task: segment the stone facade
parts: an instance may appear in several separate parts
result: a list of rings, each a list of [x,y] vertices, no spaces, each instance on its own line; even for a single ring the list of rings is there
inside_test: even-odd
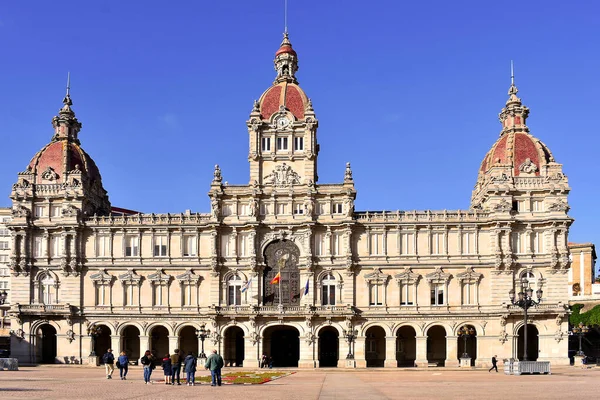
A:
[[[596,272],[596,254],[594,244],[590,243],[569,243],[569,248],[571,255],[571,268],[568,275],[570,290],[570,299],[572,303],[590,300],[600,301],[600,282],[596,281],[597,277]]]
[[[469,210],[372,212],[355,210],[356,192],[350,164],[340,170],[340,183],[318,183],[318,121],[311,102],[297,82],[298,58],[286,34],[275,58],[276,80],[254,104],[248,120],[250,179],[247,185],[225,184],[222,171],[216,165],[209,193],[211,213],[113,215],[97,166],[81,148],[77,134],[82,125],[76,120],[69,94],[53,124],[56,132],[50,144],[37,154],[13,187],[12,249],[10,259],[13,291],[11,312],[14,330],[11,352],[22,362],[86,363],[93,348],[101,354],[109,347],[127,351],[134,360],[148,348],[164,354],[177,348],[198,352],[203,345],[220,350],[229,365],[257,366],[262,354],[273,357],[275,366],[459,366],[459,356],[467,351],[474,365],[486,365],[493,355],[517,358],[522,340],[523,311],[509,304],[509,293],[525,276],[533,290],[544,289],[543,302],[529,311],[529,358],[567,364],[569,248],[568,180],[546,146],[531,135],[525,124],[529,111],[517,96],[516,85],[510,85],[509,99],[500,115],[502,134],[483,161]],[[210,331],[205,342],[197,337],[197,330],[204,324]],[[474,333],[463,340],[459,333],[466,324]],[[101,328],[98,336],[89,336],[91,326]],[[279,284],[270,283],[279,275]]]

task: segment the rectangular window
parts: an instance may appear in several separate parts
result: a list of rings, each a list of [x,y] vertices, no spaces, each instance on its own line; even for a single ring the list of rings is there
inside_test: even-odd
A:
[[[61,213],[61,207],[57,205],[54,205],[50,207],[51,217],[60,217]]]
[[[343,204],[341,203],[334,203],[333,206],[333,213],[336,214],[342,214],[343,212]]]
[[[183,256],[186,257],[195,256],[197,255],[196,248],[196,237],[194,236],[188,235],[190,236],[184,236],[183,243]]]
[[[7,223],[11,222],[11,217],[3,217],[2,220],[2,222]]]
[[[248,235],[246,234],[239,234],[238,237],[238,250],[237,252],[239,257],[245,257],[249,254],[247,254],[248,244]]]
[[[287,204],[277,204],[277,214],[279,215],[283,215],[287,214]]]
[[[224,204],[222,208],[222,214],[224,217],[232,215],[232,208],[230,204]]]
[[[270,152],[271,150],[270,142],[271,142],[269,137],[264,137],[261,139],[262,147],[262,151],[266,152]]]
[[[383,255],[383,234],[378,233],[374,233],[370,235],[371,245],[371,255]]]
[[[303,145],[303,138],[301,137],[297,137],[295,138],[294,139],[294,150],[297,151],[302,151],[304,150]]]
[[[136,236],[126,236],[125,239],[125,256],[128,257],[135,257],[139,256],[138,241],[138,237]]]
[[[477,285],[474,283],[465,282],[463,285],[462,290],[462,304],[465,305],[472,305],[477,304],[477,298],[476,291]]]
[[[544,210],[543,204],[543,200],[533,200],[532,205],[532,211],[535,212],[543,212]]]
[[[296,215],[299,215],[304,214],[304,205],[299,203],[294,205],[294,209],[293,213]]]
[[[338,233],[333,233],[332,238],[332,242],[331,249],[332,255],[337,256],[341,255],[341,235]]]
[[[8,255],[0,255],[0,263],[4,263],[8,262]]]
[[[410,306],[414,305],[414,285],[402,282],[400,288],[400,304],[404,306]]]
[[[154,249],[153,253],[154,257],[163,257],[167,256],[167,237],[163,236],[157,236],[155,237],[154,238]]]
[[[269,214],[269,209],[267,204],[261,203],[260,206],[260,215],[264,216]]]
[[[383,305],[383,284],[380,282],[374,282],[376,283],[371,283],[370,288],[370,300],[369,304],[373,306],[378,306]]]
[[[463,250],[463,254],[471,254],[472,248],[471,240],[473,235],[469,232],[465,232],[464,234],[463,232],[462,244]]]
[[[414,254],[414,238],[413,233],[402,233],[401,236],[401,254],[405,255]]]
[[[281,137],[277,138],[277,150],[288,150],[288,138],[286,137]]]
[[[0,228],[0,236],[8,236],[9,234],[9,230],[5,228]]]
[[[9,249],[9,242],[7,241],[0,241],[0,250],[4,250]]]
[[[124,294],[124,301],[125,305],[130,306],[136,305],[135,294],[135,285],[133,284],[127,284],[124,288],[125,293]]]
[[[541,232],[533,232],[532,235],[532,245],[533,253],[536,254],[540,254],[544,253],[543,238],[543,233]]]
[[[440,306],[445,304],[444,301],[444,284],[440,283],[436,283],[438,284],[432,284],[431,289],[431,305],[433,305]]]
[[[314,252],[316,256],[320,256],[323,255],[323,235],[320,233],[315,233],[314,238]]]
[[[228,304],[231,305],[241,305],[241,286],[237,285],[229,285],[228,288]]]
[[[34,216],[37,217],[43,217],[44,215],[44,206],[35,206],[34,209]]]
[[[97,251],[98,257],[109,257],[110,255],[110,236],[104,235],[100,236],[98,236],[97,241],[98,239],[97,246]]]
[[[512,237],[511,235],[512,241],[512,251],[517,254],[521,254],[524,252],[523,249],[522,236],[520,232],[512,232]]]
[[[34,256],[37,257],[42,257],[43,255],[43,242],[42,237],[35,237],[34,240]]]
[[[335,285],[323,285],[322,288],[322,305],[328,306],[332,306],[336,304],[335,301]]]
[[[431,240],[431,253],[434,255],[438,255],[443,254],[444,246],[443,242],[444,236],[442,233],[432,233]]]
[[[328,203],[318,203],[317,206],[317,214],[319,215],[323,215],[328,214],[328,210],[327,212],[328,207]]]

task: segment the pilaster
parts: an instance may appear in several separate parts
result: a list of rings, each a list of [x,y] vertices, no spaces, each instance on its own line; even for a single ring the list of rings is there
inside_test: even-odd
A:
[[[356,368],[366,368],[366,360],[365,356],[366,342],[366,336],[358,336],[355,341],[354,350],[354,356],[356,363]]]
[[[446,336],[446,354],[445,367],[459,367],[459,361],[457,357],[458,345],[458,336]]]
[[[416,354],[415,365],[418,367],[428,367],[427,352],[427,336],[416,336]]]
[[[386,347],[384,367],[389,368],[397,368],[398,364],[396,357],[396,344],[397,336],[386,336],[385,339]]]

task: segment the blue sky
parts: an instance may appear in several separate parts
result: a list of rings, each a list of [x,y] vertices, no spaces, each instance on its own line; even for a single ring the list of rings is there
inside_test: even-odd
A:
[[[516,80],[523,102],[532,110],[528,122],[532,134],[546,143],[563,166],[572,187],[570,213],[576,220],[571,232],[571,241],[600,243],[597,197],[598,166],[596,156],[600,142],[597,117],[600,104],[599,2],[529,1],[519,3],[470,1],[395,1],[289,0],[289,35],[300,59],[299,82],[312,100],[319,121],[319,176],[322,183],[341,182],[346,161],[351,161],[358,193],[357,210],[467,209],[481,160],[497,138],[501,127],[496,117],[508,97],[510,59],[515,60]],[[96,160],[113,205],[149,212],[209,211],[207,196],[214,164],[220,163],[225,181],[244,184],[250,179],[247,160],[248,136],[245,123],[254,101],[272,82],[274,74],[272,61],[283,31],[283,0],[227,1],[62,1],[3,2],[0,6],[0,119],[2,123],[0,169],[0,205],[9,206],[8,193],[17,173],[52,136],[51,119],[61,106],[67,71],[71,71],[74,108],[83,127],[80,137],[83,147]]]

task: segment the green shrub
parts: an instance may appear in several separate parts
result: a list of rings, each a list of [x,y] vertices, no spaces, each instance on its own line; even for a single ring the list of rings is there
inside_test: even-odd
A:
[[[580,324],[580,322],[588,326],[600,325],[600,304],[591,309],[581,314],[581,309],[585,306],[582,304],[575,304],[571,306],[572,315],[571,313],[569,320],[572,326]]]

